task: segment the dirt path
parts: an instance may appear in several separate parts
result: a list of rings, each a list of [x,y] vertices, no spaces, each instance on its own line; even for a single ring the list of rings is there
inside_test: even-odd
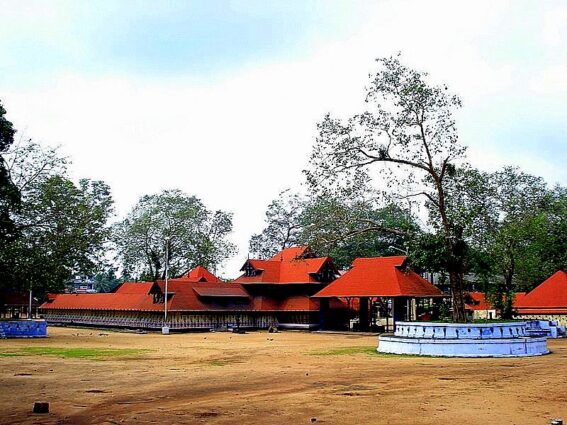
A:
[[[551,417],[567,417],[567,340],[550,341],[551,355],[538,358],[510,359],[452,359],[386,357],[371,353],[376,344],[376,337],[285,332],[274,334],[255,332],[242,335],[223,333],[162,335],[156,334],[143,335],[68,328],[51,328],[48,340],[0,340],[0,423],[75,424],[125,423],[300,424],[320,423],[333,424],[548,424]],[[81,354],[64,358],[57,354],[41,355],[45,347],[58,350],[91,349],[146,350],[99,358],[86,358]],[[30,408],[35,400],[50,401],[50,415],[33,415]],[[34,346],[36,353],[24,352]]]

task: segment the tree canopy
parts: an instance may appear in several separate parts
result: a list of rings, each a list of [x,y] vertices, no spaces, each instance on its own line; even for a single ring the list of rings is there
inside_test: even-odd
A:
[[[367,109],[345,121],[328,115],[318,124],[319,134],[312,151],[309,170],[305,173],[313,191],[328,190],[337,186],[357,188],[361,182],[365,182],[374,177],[374,169],[379,172],[379,182],[384,189],[385,198],[396,199],[417,200],[426,207],[429,213],[429,225],[442,236],[444,255],[449,276],[453,302],[453,318],[458,321],[465,321],[463,290],[464,262],[464,242],[461,228],[449,219],[447,202],[447,180],[451,178],[462,161],[466,150],[459,142],[453,112],[462,105],[460,99],[449,92],[446,86],[433,85],[428,82],[427,74],[404,66],[397,57],[377,59],[379,68],[372,76],[366,93]],[[367,227],[373,230],[397,234],[401,229],[392,229],[370,221]]]
[[[143,280],[156,280],[165,277],[165,255],[167,246],[169,269],[172,276],[181,275],[197,265],[201,265],[214,270],[228,257],[235,252],[235,246],[227,238],[232,230],[232,214],[224,211],[210,211],[197,197],[187,195],[178,190],[167,190],[158,194],[143,196],[124,220],[115,226],[113,239],[117,249],[117,253],[126,275]]]
[[[108,185],[103,182],[83,179],[76,184],[66,176],[67,159],[60,157],[54,149],[45,149],[30,140],[21,140],[6,153],[6,164],[12,177],[13,183],[21,194],[21,206],[13,215],[13,220],[19,236],[5,246],[1,253],[2,261],[8,266],[4,272],[2,282],[5,289],[24,290],[31,288],[39,294],[49,291],[60,291],[74,274],[92,275],[104,262],[109,231],[108,221],[113,212],[113,202]]]

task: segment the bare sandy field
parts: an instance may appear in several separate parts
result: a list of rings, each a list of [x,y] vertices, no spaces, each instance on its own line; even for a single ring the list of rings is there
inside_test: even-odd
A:
[[[49,328],[50,338],[41,340],[0,340],[0,424],[145,424],[150,423],[277,424],[548,424],[552,417],[567,417],[567,340],[549,341],[552,355],[536,358],[510,359],[447,359],[383,356],[373,353],[377,337],[370,336],[285,332],[274,334],[255,332],[245,334],[217,333],[175,334],[171,335],[122,333],[87,329]],[[49,401],[51,412],[45,416],[30,413],[34,401]]]

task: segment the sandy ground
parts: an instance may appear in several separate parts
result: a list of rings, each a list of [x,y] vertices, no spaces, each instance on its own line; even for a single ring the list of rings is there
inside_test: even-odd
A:
[[[536,358],[510,359],[449,359],[382,356],[351,347],[376,347],[376,336],[313,334],[296,332],[231,334],[227,333],[201,333],[168,335],[123,333],[84,329],[50,328],[50,338],[41,340],[0,340],[0,353],[27,347],[143,348],[149,350],[134,355],[101,359],[63,358],[51,355],[30,355],[0,358],[0,423],[72,424],[137,423],[288,424],[549,424],[551,418],[560,417],[567,419],[567,340],[549,341],[552,355]],[[48,415],[33,415],[31,411],[33,401],[49,401],[51,410]]]

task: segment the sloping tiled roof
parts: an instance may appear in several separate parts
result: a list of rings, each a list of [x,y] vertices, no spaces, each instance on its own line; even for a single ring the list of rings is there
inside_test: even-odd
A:
[[[268,260],[249,259],[241,269],[244,270],[247,265],[251,265],[259,273],[254,276],[249,276],[243,275],[237,278],[234,282],[245,284],[257,283],[272,284],[315,283],[322,283],[313,276],[320,272],[324,265],[328,263],[334,270],[334,266],[330,257],[306,258],[299,258],[308,251],[308,247],[294,247],[285,249]]]
[[[51,300],[41,305],[40,309],[53,310],[109,310],[132,311],[156,311],[163,310],[163,304],[152,304],[153,297],[145,294],[117,293],[96,293],[94,294],[59,294]]]
[[[229,288],[227,284],[223,284],[223,287],[212,287],[194,286],[193,289],[199,296],[208,297],[243,297],[248,298],[248,294],[240,287],[230,287]]]
[[[547,311],[556,313],[560,311],[567,314],[567,274],[563,271],[558,271],[534,289],[528,293],[516,302],[516,307],[520,313],[529,314],[528,311],[536,311],[539,313],[530,313],[533,314],[544,313]]]
[[[285,299],[281,299],[265,296],[254,296],[252,309],[255,311],[273,312],[292,311],[310,311],[315,312],[319,311],[319,302],[305,295],[286,297]]]
[[[480,310],[493,310],[493,305],[486,301],[485,293],[481,292],[469,292],[465,295],[465,299],[469,298],[468,302],[464,305],[466,309],[475,311]]]
[[[221,282],[220,279],[208,271],[205,267],[201,266],[197,266],[181,278],[185,278],[191,281],[198,282],[204,282],[202,281],[211,282]]]
[[[282,261],[287,262],[298,259],[302,258],[309,250],[309,246],[298,246],[294,247],[291,247],[284,249],[273,256],[268,260],[275,261]]]
[[[153,284],[154,283],[148,282],[125,282],[116,289],[114,293],[127,294],[148,294]]]
[[[416,273],[410,270],[401,270],[406,260],[405,256],[389,257],[358,258],[354,261],[352,269],[317,293],[314,297],[338,297],[342,298],[355,297],[396,297],[400,296],[415,297],[435,297],[444,295],[439,289]]]

